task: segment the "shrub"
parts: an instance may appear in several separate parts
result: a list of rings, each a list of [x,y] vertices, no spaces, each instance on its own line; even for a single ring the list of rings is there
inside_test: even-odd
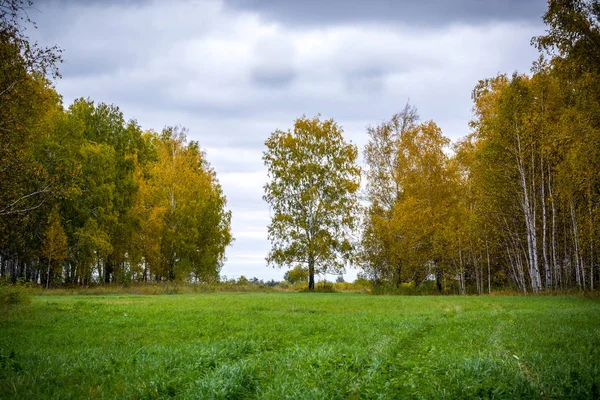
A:
[[[287,281],[282,281],[277,284],[277,287],[283,289],[289,289],[292,285]]]
[[[328,293],[335,292],[334,285],[332,282],[329,282],[325,280],[324,281],[318,282],[315,286],[315,291]]]
[[[8,285],[4,286],[0,286],[0,306],[6,306],[22,304],[29,304],[31,301],[31,296],[27,289],[19,286]]]

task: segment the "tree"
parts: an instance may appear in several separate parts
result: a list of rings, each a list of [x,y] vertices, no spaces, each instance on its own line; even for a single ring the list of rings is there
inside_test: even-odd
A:
[[[0,217],[15,214],[26,214],[40,207],[45,201],[50,191],[50,187],[40,166],[33,158],[32,147],[39,135],[39,125],[49,111],[58,104],[59,100],[47,77],[55,78],[59,76],[57,66],[61,61],[60,50],[56,47],[42,48],[31,42],[25,34],[27,25],[36,25],[27,17],[26,9],[32,5],[31,1],[17,0],[0,0],[0,72],[0,178],[3,188],[0,194]]]
[[[28,0],[0,0],[0,199],[0,274],[10,275],[15,282],[18,274],[25,279],[36,279],[37,266],[31,260],[39,258],[48,214],[52,207],[42,210],[47,204],[53,190],[52,183],[42,165],[36,158],[36,146],[41,141],[49,115],[59,107],[60,100],[49,79],[58,77],[57,66],[60,62],[60,50],[56,48],[40,48],[25,35],[27,27],[36,26],[28,17],[27,10],[32,4]]]
[[[598,73],[600,69],[600,28],[600,0],[549,0],[548,9],[542,18],[548,27],[545,35],[533,38],[532,42],[540,51],[544,51],[554,56],[553,61],[557,66],[570,69],[578,75],[588,72]]]
[[[268,264],[285,265],[300,263],[307,265],[309,278],[309,290],[314,290],[314,276],[316,272],[341,271],[344,265],[352,259],[354,246],[350,235],[356,224],[358,208],[357,193],[360,182],[360,170],[356,163],[358,152],[356,146],[345,142],[342,135],[342,130],[332,119],[321,121],[319,117],[310,118],[304,117],[295,120],[293,131],[275,130],[265,143],[267,149],[263,154],[263,160],[267,168],[270,181],[264,186],[265,194],[262,198],[269,203],[273,213],[268,232],[272,247],[267,257]]]
[[[401,112],[393,116],[391,120],[374,127],[367,128],[369,140],[364,150],[364,156],[367,167],[365,172],[366,178],[366,200],[371,204],[365,210],[365,214],[361,246],[361,262],[363,267],[374,279],[386,279],[398,286],[401,282],[402,266],[402,261],[399,257],[398,241],[390,223],[396,206],[403,192],[400,181],[399,168],[400,159],[403,153],[403,137],[410,131],[416,129],[419,118],[416,108],[407,103]]]
[[[403,280],[413,280],[419,284],[432,272],[438,277],[438,286],[441,291],[442,261],[446,254],[443,237],[444,225],[448,222],[454,196],[452,185],[454,173],[448,162],[448,157],[444,151],[450,142],[433,121],[418,124],[418,117],[415,109],[407,104],[403,111],[393,116],[391,120],[373,128],[368,128],[369,141],[365,148],[365,157],[367,164],[367,200],[371,203],[367,209],[362,240],[362,261],[364,269],[378,279],[387,281],[398,287]]]
[[[226,209],[226,199],[211,167],[196,142],[187,143],[185,129],[178,128],[165,128],[160,136],[153,133],[148,134],[156,153],[156,160],[147,164],[146,175],[141,171],[135,173],[139,190],[135,203],[135,210],[141,225],[136,240],[137,248],[144,260],[157,279],[186,279],[191,276],[202,281],[216,280],[224,259],[225,248],[233,241],[230,230],[231,212]]]
[[[49,288],[52,272],[52,262],[60,262],[66,260],[68,254],[67,239],[61,223],[60,216],[57,208],[54,208],[49,218],[49,224],[44,242],[43,255],[46,257],[48,264],[46,279],[46,288]]]
[[[27,13],[33,2],[27,0],[0,0],[0,211],[0,276],[50,284],[53,278],[72,283],[87,284],[93,280],[103,283],[145,279],[148,273],[159,279],[189,278],[215,279],[224,260],[225,247],[232,241],[230,230],[230,212],[225,209],[226,200],[213,172],[196,142],[187,143],[184,136],[172,129],[166,129],[162,136],[151,134],[145,135],[135,120],[126,121],[118,107],[80,98],[65,110],[51,80],[59,77],[57,66],[61,63],[61,50],[56,47],[43,48],[30,41],[26,34],[27,27],[34,26]],[[49,213],[52,218],[50,231],[46,230]],[[69,248],[68,255],[58,252],[61,248]]]
[[[585,287],[587,278],[590,289],[594,288],[599,261],[597,248],[598,244],[597,223],[600,205],[600,138],[600,50],[600,0],[550,0],[543,20],[548,26],[545,35],[533,38],[532,42],[541,51],[545,52],[551,56],[551,74],[559,84],[561,103],[557,115],[560,119],[556,135],[561,147],[555,160],[557,195],[562,193],[565,198],[567,212],[570,216],[573,234],[575,276],[580,287]],[[589,266],[587,273],[584,264]]]
[[[286,271],[284,275],[284,279],[291,284],[293,284],[297,282],[301,282],[308,281],[308,270],[306,267],[302,267],[302,265],[296,265],[292,270]]]

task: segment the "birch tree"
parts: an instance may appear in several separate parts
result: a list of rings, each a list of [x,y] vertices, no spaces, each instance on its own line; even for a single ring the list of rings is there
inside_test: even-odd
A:
[[[358,151],[355,145],[346,143],[342,135],[343,131],[332,119],[323,121],[317,116],[312,118],[302,117],[297,119],[292,130],[285,131],[275,130],[265,142],[267,148],[263,153],[263,160],[267,168],[269,180],[265,185],[263,199],[270,205],[272,216],[267,230],[272,247],[267,257],[268,264],[280,266],[291,266],[298,263],[308,266],[309,290],[314,290],[315,273],[338,272],[354,258],[354,246],[352,234],[358,219],[358,208],[357,193],[360,182],[360,170],[356,163]]]

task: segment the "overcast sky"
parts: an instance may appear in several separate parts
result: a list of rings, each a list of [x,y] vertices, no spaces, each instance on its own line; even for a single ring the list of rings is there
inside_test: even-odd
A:
[[[267,177],[261,158],[265,140],[276,128],[288,130],[297,116],[321,114],[324,118],[333,118],[344,128],[345,136],[362,149],[366,141],[365,127],[383,122],[402,109],[409,98],[423,120],[433,119],[453,141],[467,134],[472,105],[470,95],[478,80],[502,73],[528,72],[538,52],[529,45],[531,37],[545,32],[541,17],[546,8],[545,0],[310,0],[102,1],[47,0],[36,4],[31,16],[38,24],[38,30],[30,34],[44,44],[57,44],[64,49],[63,78],[56,85],[67,106],[78,96],[119,106],[127,119],[135,117],[144,129],[161,130],[164,126],[180,124],[189,128],[189,138],[200,142],[216,171],[233,214],[232,227],[236,241],[229,249],[222,275],[281,279],[285,271],[266,267],[264,259],[269,249],[266,228],[270,220],[268,207],[262,200],[262,187]],[[354,280],[357,270],[347,270],[346,280]]]

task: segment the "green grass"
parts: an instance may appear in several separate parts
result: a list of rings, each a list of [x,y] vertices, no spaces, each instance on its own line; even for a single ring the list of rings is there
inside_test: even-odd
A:
[[[211,293],[190,295],[35,296],[30,304],[0,308],[0,398],[40,399],[45,398],[135,398],[230,399],[259,398],[272,399],[381,398],[598,398],[600,383],[600,301],[573,297],[415,297],[325,293]]]

